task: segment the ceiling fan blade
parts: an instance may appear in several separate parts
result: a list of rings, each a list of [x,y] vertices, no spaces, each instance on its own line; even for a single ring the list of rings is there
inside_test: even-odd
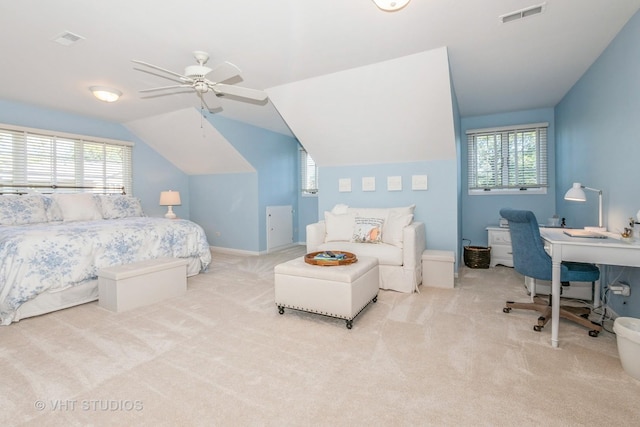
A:
[[[232,63],[226,61],[212,69],[212,71],[208,74],[208,78],[212,81],[217,83],[225,81],[237,76],[241,73],[240,69]]]
[[[212,86],[213,91],[218,93],[231,95],[255,100],[262,101],[266,100],[268,96],[266,92],[260,90],[252,89],[234,85],[230,85],[221,83],[219,83]]]
[[[159,87],[147,89],[139,90],[140,93],[143,93],[155,91],[170,89],[183,88],[192,88],[192,85],[188,84],[182,84],[180,85],[174,85]]]
[[[218,105],[214,108],[210,107],[207,102],[206,102],[202,93],[198,92],[197,93],[203,106],[207,108],[207,110],[211,113],[213,113],[220,109],[220,106]]]
[[[137,60],[132,60],[132,62],[149,67],[153,69],[167,73],[171,75],[176,76],[183,80],[188,81],[192,80],[188,77],[183,75],[157,66],[143,61]]]

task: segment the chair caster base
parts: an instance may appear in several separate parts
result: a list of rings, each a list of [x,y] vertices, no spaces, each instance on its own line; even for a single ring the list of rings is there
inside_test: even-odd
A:
[[[506,313],[510,313],[512,309],[509,307],[505,307],[504,309],[503,307],[503,312]]]
[[[543,327],[539,325],[534,325],[533,328],[533,330],[537,332],[541,332]]]
[[[590,337],[598,337],[600,331],[596,330],[590,330],[588,333]]]

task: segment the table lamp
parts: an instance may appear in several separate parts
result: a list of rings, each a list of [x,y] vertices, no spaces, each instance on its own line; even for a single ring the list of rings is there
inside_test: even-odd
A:
[[[159,204],[162,206],[167,206],[168,210],[164,217],[170,219],[174,219],[178,216],[173,212],[172,207],[181,205],[180,193],[178,191],[174,191],[168,190],[170,191],[163,191],[161,192]]]
[[[602,190],[600,190],[584,186],[580,183],[573,183],[572,187],[567,191],[564,197],[565,200],[574,201],[579,201],[583,202],[586,201],[586,195],[584,190],[588,190],[593,191],[598,193],[599,199],[599,221],[597,227],[585,227],[586,230],[605,232],[606,228],[603,224],[603,209],[602,202],[603,198],[602,194]]]

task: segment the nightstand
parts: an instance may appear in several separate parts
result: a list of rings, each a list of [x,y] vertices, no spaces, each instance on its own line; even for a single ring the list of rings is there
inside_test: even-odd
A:
[[[513,260],[510,231],[508,227],[490,226],[486,228],[488,232],[488,244],[491,248],[491,252],[490,267],[493,267],[499,264],[509,267],[513,267]]]

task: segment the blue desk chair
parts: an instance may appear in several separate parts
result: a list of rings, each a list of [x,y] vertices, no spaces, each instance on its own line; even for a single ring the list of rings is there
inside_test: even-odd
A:
[[[530,211],[507,209],[500,209],[500,215],[508,221],[511,238],[514,267],[518,273],[539,280],[552,281],[552,259],[545,251],[535,215]],[[563,262],[561,266],[561,281],[563,286],[569,286],[569,282],[592,282],[592,287],[599,278],[600,272],[596,265],[585,263]],[[526,303],[507,301],[503,312],[508,313],[513,309],[521,309],[534,310],[541,313],[537,324],[532,328],[539,332],[551,318],[551,294],[547,302],[540,297],[534,297],[532,302]],[[590,336],[597,337],[602,329],[601,325],[589,320],[590,309],[585,307],[560,306],[560,317],[570,320],[588,328]]]

